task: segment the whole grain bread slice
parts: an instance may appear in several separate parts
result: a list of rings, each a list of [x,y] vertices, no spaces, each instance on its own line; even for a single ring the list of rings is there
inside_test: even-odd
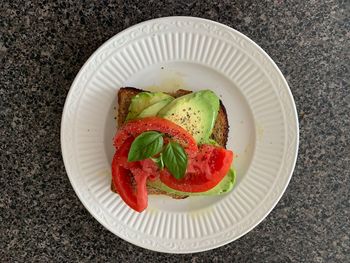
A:
[[[121,127],[125,121],[126,117],[128,113],[132,97],[145,90],[129,87],[121,87],[118,92],[118,101],[117,124],[117,128]],[[213,131],[211,138],[215,140],[219,145],[226,148],[226,143],[227,145],[229,127],[227,113],[225,107],[220,99],[220,107],[217,119],[214,126]],[[170,196],[177,199],[181,199],[187,197],[173,194],[169,194],[165,192],[151,187],[147,187],[148,195],[157,195],[162,194]],[[180,89],[175,92],[169,94],[176,98],[191,93],[192,91]],[[117,192],[112,183],[112,191]]]

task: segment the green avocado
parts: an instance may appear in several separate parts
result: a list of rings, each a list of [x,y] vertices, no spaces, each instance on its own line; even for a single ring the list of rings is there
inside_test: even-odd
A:
[[[130,104],[129,108],[129,112],[126,118],[126,120],[130,120],[136,118],[143,110],[152,105],[162,100],[171,98],[174,98],[169,95],[161,92],[140,92],[140,93],[133,97]]]
[[[171,188],[167,186],[158,179],[152,182],[150,181],[147,182],[147,185],[166,192],[170,194],[175,194],[181,196],[210,196],[222,194],[229,192],[233,187],[236,181],[236,171],[231,168],[227,174],[218,185],[217,185],[213,188],[207,191],[203,192],[199,192],[195,193],[178,191]]]
[[[147,117],[156,116],[159,111],[174,99],[173,97],[168,97],[170,98],[163,99],[149,106],[142,111],[137,117],[138,118],[143,118]]]
[[[207,90],[200,91],[188,94],[175,99],[159,111],[158,116],[170,120],[186,129],[195,139],[198,144],[207,143],[212,132],[219,110],[219,98],[213,91]]]

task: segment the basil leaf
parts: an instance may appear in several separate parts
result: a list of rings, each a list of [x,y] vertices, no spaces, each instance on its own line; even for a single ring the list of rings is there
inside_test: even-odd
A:
[[[161,171],[164,167],[164,162],[162,157],[162,153],[161,152],[158,158],[151,158],[157,165]]]
[[[146,159],[158,153],[162,150],[163,144],[163,140],[162,133],[157,132],[153,131],[149,131],[143,133],[136,137],[136,138],[131,145],[131,147],[128,154],[128,161],[137,161]]]
[[[178,143],[174,142],[169,142],[164,151],[162,156],[164,163],[165,166],[176,179],[179,179],[183,178],[187,168],[187,157],[186,153],[182,147]]]

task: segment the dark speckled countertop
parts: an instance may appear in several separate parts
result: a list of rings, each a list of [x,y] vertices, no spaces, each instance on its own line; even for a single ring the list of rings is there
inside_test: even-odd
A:
[[[3,0],[0,4],[0,86],[0,141],[1,152],[0,203],[0,262],[285,262],[350,262],[350,98],[349,75],[350,11],[348,1],[306,1],[302,0],[290,1],[281,0],[271,1],[180,1],[176,0],[158,1],[72,1]],[[77,198],[68,180],[60,153],[60,127],[61,115],[66,95],[77,72],[90,55],[105,41],[125,28],[145,20],[169,15],[184,15],[208,18],[228,25],[240,31],[258,43],[275,61],[287,79],[296,102],[300,123],[300,148],[296,168],[289,186],[281,200],[273,211],[259,226],[237,241],[212,251],[178,256],[153,252],[131,245],[109,232],[90,215]]]

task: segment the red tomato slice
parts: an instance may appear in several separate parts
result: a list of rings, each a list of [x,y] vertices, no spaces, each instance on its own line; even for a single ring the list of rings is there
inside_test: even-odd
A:
[[[229,171],[233,158],[233,152],[220,147],[209,145],[201,145],[197,154],[195,157],[189,159],[189,163],[185,175],[182,179],[177,179],[171,175],[167,169],[162,170],[160,173],[160,180],[169,187],[176,190],[187,192],[203,192],[209,190],[217,185]]]
[[[116,152],[113,159],[112,166],[112,179],[114,186],[123,200],[127,204],[136,211],[141,212],[147,207],[148,201],[148,197],[147,193],[146,182],[148,174],[139,170],[137,162],[127,162],[127,156],[132,142],[134,138],[129,137],[123,144]],[[132,178],[134,178],[136,185],[134,187],[132,182]]]
[[[123,125],[114,138],[114,144],[117,149],[123,144],[125,140],[131,136],[136,137],[142,133],[146,131],[158,131],[165,134],[169,135],[174,140],[181,144],[189,155],[190,155],[198,150],[198,148],[194,139],[193,136],[180,126],[168,120],[162,118],[156,117],[148,117],[146,118],[138,119],[130,121]]]
[[[146,131],[158,131],[168,135],[174,140],[178,141],[185,149],[189,156],[194,154],[198,149],[194,138],[184,129],[178,125],[168,120],[156,117],[151,117],[130,121],[124,125],[117,133],[114,139],[114,144],[116,148],[116,152],[113,159],[112,166],[112,175],[114,185],[121,197],[130,207],[139,212],[142,212],[147,206],[147,193],[146,184],[147,178],[154,181],[159,175],[159,170],[157,166],[152,160],[148,159],[136,162],[128,162],[127,159],[128,154],[132,141],[140,134]],[[134,177],[134,186],[132,180]]]

